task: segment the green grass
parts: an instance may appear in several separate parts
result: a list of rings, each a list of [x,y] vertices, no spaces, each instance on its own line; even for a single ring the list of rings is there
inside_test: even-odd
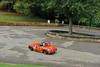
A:
[[[0,67],[47,67],[45,66],[38,65],[26,64],[0,64]]]
[[[45,20],[39,18],[33,17],[35,18],[24,16],[23,16],[13,13],[4,12],[0,12],[0,22],[31,22],[40,21],[44,21]]]

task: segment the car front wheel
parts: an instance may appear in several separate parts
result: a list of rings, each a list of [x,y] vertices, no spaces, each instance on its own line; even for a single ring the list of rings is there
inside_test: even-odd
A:
[[[29,48],[32,52],[33,50],[33,49],[30,45]]]

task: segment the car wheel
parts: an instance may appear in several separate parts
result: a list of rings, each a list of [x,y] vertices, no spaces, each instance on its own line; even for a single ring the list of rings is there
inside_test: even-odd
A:
[[[29,48],[32,52],[33,50],[33,49],[30,45]]]
[[[48,51],[46,50],[43,51],[44,54],[48,54]]]

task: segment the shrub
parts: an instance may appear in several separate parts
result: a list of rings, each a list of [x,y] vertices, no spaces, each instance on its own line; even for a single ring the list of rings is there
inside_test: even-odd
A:
[[[16,2],[14,6],[14,8],[16,11],[17,12],[24,15],[29,15],[30,13],[29,4],[20,2]]]
[[[4,1],[0,2],[0,9],[3,10],[13,10],[13,3],[7,2],[8,1]]]
[[[6,6],[5,2],[0,2],[0,8],[1,10],[5,10],[7,5]]]

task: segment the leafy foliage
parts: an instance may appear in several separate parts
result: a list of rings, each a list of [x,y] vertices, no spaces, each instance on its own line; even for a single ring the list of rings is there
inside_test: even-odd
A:
[[[14,9],[19,13],[30,16],[37,16],[47,19],[54,19],[56,18],[60,20],[61,21],[65,19],[67,19],[69,23],[69,26],[70,34],[72,33],[71,29],[72,31],[72,26],[73,22],[76,23],[80,22],[84,22],[88,23],[86,22],[90,23],[88,22],[93,23],[99,21],[100,23],[99,19],[100,21],[100,16],[99,18],[98,14],[100,11],[100,0],[16,0],[16,2],[14,6]],[[13,0],[8,0],[11,1],[15,1]]]
[[[17,0],[0,0],[0,9],[5,10],[9,10],[7,11],[12,10],[13,10],[13,6],[16,1]]]

